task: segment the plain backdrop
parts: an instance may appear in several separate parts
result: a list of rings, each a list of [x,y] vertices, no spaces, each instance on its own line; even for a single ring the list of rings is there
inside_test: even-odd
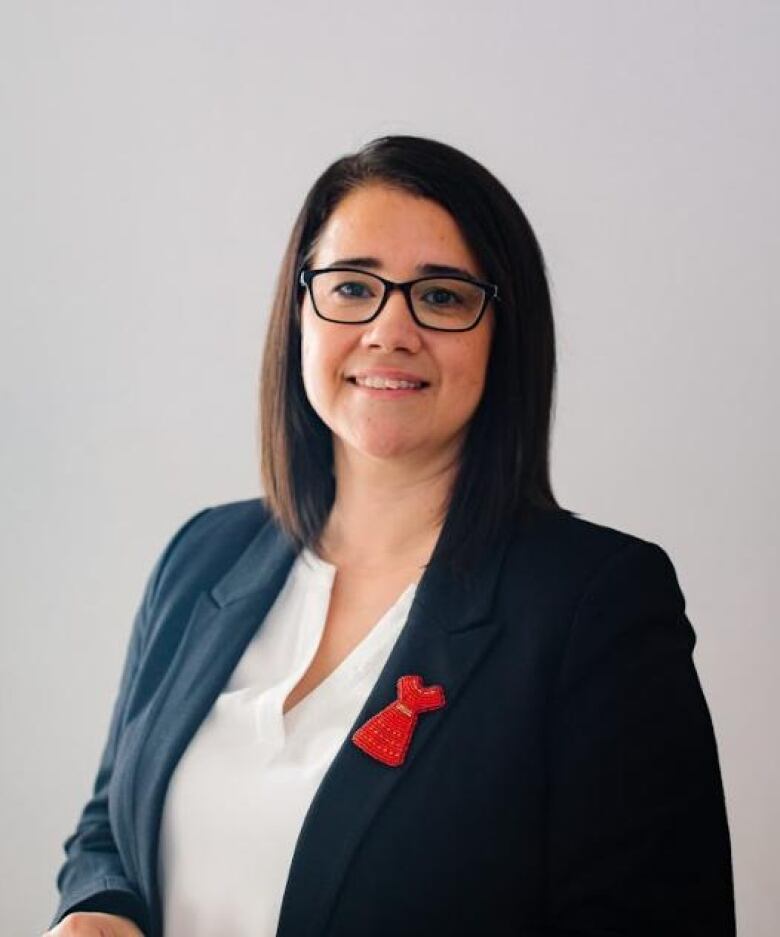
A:
[[[740,934],[761,937],[776,934],[780,827],[778,812],[778,462],[777,419],[780,4],[768,2],[490,2],[316,3],[4,0],[0,13],[0,222],[2,441],[2,551],[0,932],[40,935],[56,907],[54,877],[97,768],[131,621],[152,563],[177,527],[199,508],[259,494],[255,423],[258,368],[270,297],[290,226],[310,185],[330,161],[383,133],[410,133],[442,139],[478,158],[509,187],[527,213],[547,255],[560,356],[551,471],[558,500],[584,517],[659,542],[674,561],[698,639],[694,657],[715,724],[731,828]]]

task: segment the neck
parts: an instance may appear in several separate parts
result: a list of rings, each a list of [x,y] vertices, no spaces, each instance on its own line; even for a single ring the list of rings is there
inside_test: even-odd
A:
[[[444,522],[448,496],[455,478],[458,463],[451,456],[442,458],[439,463],[416,467],[384,459],[366,459],[334,447],[335,500],[320,540],[319,551],[325,559],[340,567],[379,573],[410,566],[419,567],[428,562]]]

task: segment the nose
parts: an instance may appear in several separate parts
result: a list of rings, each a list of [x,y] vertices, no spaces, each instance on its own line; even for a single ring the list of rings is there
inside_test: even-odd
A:
[[[397,289],[390,292],[384,306],[377,317],[365,326],[360,343],[365,347],[376,347],[388,351],[400,349],[416,352],[421,347],[422,341],[419,327],[413,318],[405,297],[401,291]]]

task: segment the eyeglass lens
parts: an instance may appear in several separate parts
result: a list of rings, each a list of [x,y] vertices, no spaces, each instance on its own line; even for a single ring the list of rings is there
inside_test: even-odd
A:
[[[416,315],[423,324],[439,329],[462,329],[472,324],[481,311],[486,296],[482,287],[468,282],[447,277],[432,277],[415,283],[411,289],[412,305]],[[384,283],[371,274],[348,271],[323,271],[315,275],[311,281],[314,303],[321,316],[341,322],[360,322],[370,318],[377,310],[384,294]]]

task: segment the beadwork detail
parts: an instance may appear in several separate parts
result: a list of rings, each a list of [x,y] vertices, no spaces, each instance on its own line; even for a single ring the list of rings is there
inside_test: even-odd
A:
[[[406,675],[399,678],[396,685],[398,698],[364,723],[352,736],[352,741],[367,754],[389,766],[396,767],[403,763],[420,713],[437,709],[445,705],[444,689],[439,685],[424,686],[420,675]]]

